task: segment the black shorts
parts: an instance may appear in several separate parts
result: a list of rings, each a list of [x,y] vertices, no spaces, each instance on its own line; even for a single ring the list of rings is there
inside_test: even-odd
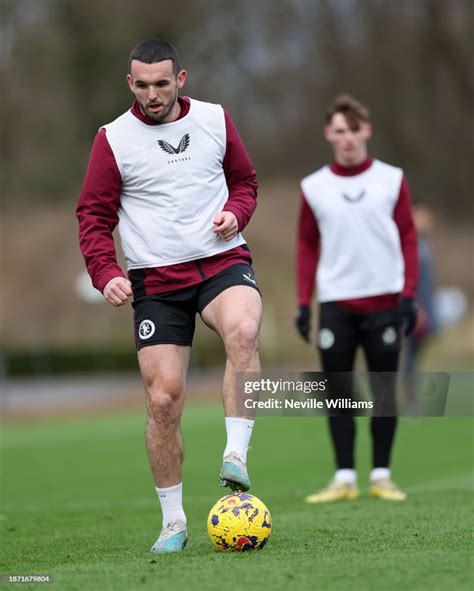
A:
[[[260,291],[256,283],[254,271],[250,265],[238,263],[225,269],[216,275],[196,285],[181,289],[137,298],[132,305],[134,309],[135,338],[137,351],[146,346],[161,344],[173,344],[191,347],[195,329],[195,319],[196,313],[200,314],[209,303],[227,288],[238,285],[245,285]]]

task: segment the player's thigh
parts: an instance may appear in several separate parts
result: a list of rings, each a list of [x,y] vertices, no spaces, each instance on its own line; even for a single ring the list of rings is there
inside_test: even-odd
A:
[[[225,342],[227,336],[236,330],[240,329],[256,336],[259,330],[262,316],[262,305],[261,296],[253,274],[251,267],[247,265],[234,265],[206,283],[201,293],[198,309],[204,322],[218,333]]]
[[[360,336],[366,359],[368,368],[370,372],[397,372],[402,339],[402,314],[399,306],[375,312],[367,316],[360,328]]]
[[[201,315],[205,323],[210,327],[215,330],[220,337],[225,341],[232,336],[233,333],[239,330],[246,331],[249,336],[258,334],[259,329],[262,316],[262,305],[260,294],[255,290],[245,286],[236,285],[228,288],[217,296],[216,298],[205,307]]]
[[[162,416],[169,420],[179,420],[184,405],[185,395],[185,386],[190,354],[190,347],[169,344],[146,346],[138,350],[138,358],[140,369],[145,387],[147,412],[149,416]]]
[[[140,370],[146,389],[172,393],[178,395],[185,391],[184,390],[189,362],[191,348],[188,346],[183,346],[171,344],[161,344],[159,345],[152,345],[141,348],[137,353]]]
[[[135,333],[139,364],[146,391],[149,396],[167,392],[174,397],[179,397],[184,390],[185,380],[195,325],[195,311],[190,301],[176,301],[173,294],[165,294],[161,296],[151,296],[138,299],[133,303],[134,311]],[[180,293],[175,296],[180,298]]]
[[[339,372],[348,372],[352,371],[357,344],[357,338],[355,325],[352,313],[345,308],[333,302],[330,302],[321,304],[319,326],[317,336],[317,345],[324,371]]]
[[[362,325],[362,343],[369,373],[371,388],[375,404],[373,411],[375,416],[396,416],[396,406],[395,402],[397,374],[400,353],[402,334],[402,316],[399,306],[369,314]]]
[[[205,323],[219,334],[226,346],[231,345],[233,341],[257,342],[262,314],[262,307],[260,294],[254,289],[244,286],[234,286],[228,288],[208,304],[201,315]]]

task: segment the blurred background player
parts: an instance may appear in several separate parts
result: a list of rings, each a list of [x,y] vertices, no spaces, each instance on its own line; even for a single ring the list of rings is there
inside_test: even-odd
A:
[[[419,202],[413,205],[413,217],[418,237],[419,271],[415,300],[417,309],[417,320],[414,330],[404,340],[402,360],[402,369],[404,381],[403,395],[406,406],[405,412],[411,415],[417,415],[420,411],[417,399],[418,373],[427,346],[445,330],[457,324],[464,316],[468,308],[468,299],[463,290],[456,286],[444,287],[437,285],[436,274],[436,266],[430,241],[435,225],[435,216],[432,209],[426,204]]]
[[[418,237],[419,271],[415,300],[417,309],[417,320],[414,330],[406,338],[404,344],[402,368],[404,379],[404,393],[407,410],[410,414],[416,414],[416,375],[423,349],[429,341],[438,331],[438,320],[436,310],[436,284],[432,251],[428,238],[433,228],[434,220],[432,210],[421,202],[413,205],[413,217]]]
[[[246,456],[254,420],[237,416],[235,372],[259,370],[258,337],[261,315],[261,299],[252,268],[250,252],[241,233],[255,211],[257,183],[254,169],[231,118],[220,106],[178,96],[188,73],[180,67],[177,52],[173,46],[160,40],[147,40],[137,45],[130,54],[127,81],[135,100],[131,108],[113,122],[101,128],[95,139],[77,210],[80,229],[80,246],[94,285],[113,306],[125,305],[132,294],[139,365],[146,391],[148,418],[146,430],[147,449],[163,514],[163,528],[151,551],[159,553],[183,550],[187,540],[186,518],[182,503],[182,476],[183,446],[180,424],[185,392],[185,384],[197,313],[222,338],[227,356],[223,390],[227,438],[220,478],[221,484],[236,490],[246,490],[251,486],[246,467]],[[127,279],[117,262],[112,233],[117,223],[128,268]]]
[[[301,180],[302,196],[298,233],[297,262],[297,281],[299,308],[296,318],[296,326],[301,336],[309,343],[311,320],[310,306],[316,280],[317,298],[320,304],[320,324],[317,341],[324,372],[352,372],[356,349],[362,345],[369,372],[389,372],[390,380],[384,396],[383,416],[373,416],[371,420],[372,446],[371,496],[389,500],[404,500],[407,496],[391,480],[390,459],[397,423],[395,401],[395,376],[398,366],[402,330],[408,335],[416,324],[416,310],[414,302],[418,271],[417,240],[412,215],[409,189],[402,170],[368,156],[367,147],[372,131],[368,109],[349,95],[341,95],[334,99],[326,114],[324,136],[333,149],[334,161]],[[329,426],[337,467],[334,477],[328,487],[307,497],[308,504],[358,498],[359,493],[354,462],[355,421],[349,410],[342,416],[329,416]],[[349,383],[342,381],[340,386],[352,388],[352,377]],[[374,415],[378,414],[376,391]]]

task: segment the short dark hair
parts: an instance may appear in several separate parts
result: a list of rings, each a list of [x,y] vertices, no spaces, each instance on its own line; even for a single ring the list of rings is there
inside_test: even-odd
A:
[[[138,43],[132,50],[129,56],[128,64],[130,72],[132,60],[137,60],[149,64],[155,63],[166,60],[172,60],[174,74],[177,75],[181,69],[180,66],[178,52],[174,46],[167,42],[156,39],[149,39]]]
[[[346,94],[341,94],[336,97],[329,106],[326,112],[325,119],[326,125],[330,124],[334,115],[337,113],[341,113],[345,117],[350,129],[354,131],[359,129],[361,122],[370,122],[370,113],[368,108],[350,95]]]

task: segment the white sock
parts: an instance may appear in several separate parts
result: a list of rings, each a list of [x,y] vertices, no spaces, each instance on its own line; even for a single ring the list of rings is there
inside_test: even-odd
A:
[[[334,478],[336,482],[340,483],[349,484],[355,484],[357,479],[357,472],[353,469],[337,469]]]
[[[240,418],[226,417],[225,421],[227,437],[227,444],[223,456],[227,456],[230,452],[234,452],[241,458],[243,462],[246,462],[247,452],[254,424],[254,420]]]
[[[370,481],[373,482],[377,480],[384,479],[389,479],[391,476],[391,470],[388,468],[376,468],[371,470],[370,477]]]
[[[186,525],[186,518],[182,504],[182,482],[174,486],[165,488],[155,487],[157,495],[161,505],[162,513],[162,524],[163,528],[167,526],[168,523],[178,520],[183,521]]]

